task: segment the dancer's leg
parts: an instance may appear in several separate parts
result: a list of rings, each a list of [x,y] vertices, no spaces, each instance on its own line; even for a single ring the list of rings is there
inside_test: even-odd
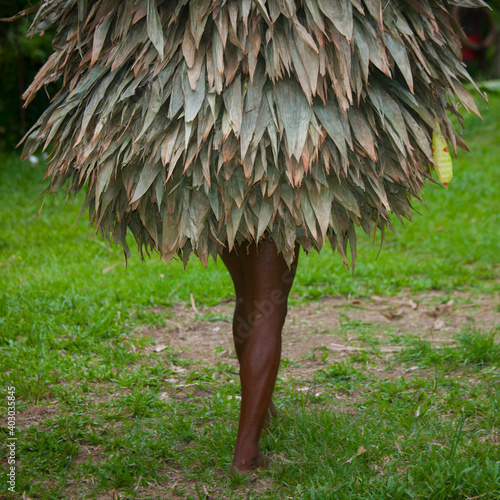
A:
[[[244,311],[243,315],[246,319],[245,323],[235,321],[235,342],[243,344],[240,349],[240,377],[242,388],[242,401],[238,434],[233,462],[233,467],[239,472],[246,472],[256,467],[264,466],[266,461],[258,447],[258,443],[270,404],[279,365],[281,350],[281,331],[286,315],[288,297],[295,273],[297,262],[289,269],[283,257],[279,255],[273,241],[263,240],[258,246],[254,244],[238,248],[238,255],[241,267],[231,258],[223,258],[232,276],[237,272],[236,281],[241,284],[240,276],[242,271],[243,279],[242,301],[237,304],[237,312]]]
[[[233,318],[233,324],[232,329],[234,345],[238,360],[241,363],[242,356],[250,330],[245,304],[245,286],[243,266],[236,250],[231,252],[225,251],[221,253],[222,259],[230,274],[235,288],[235,308]],[[273,417],[277,416],[277,411],[272,399],[269,404],[268,413],[266,421]],[[239,250],[246,252],[246,245]]]
[[[248,334],[245,325],[247,325],[247,315],[245,307],[245,287],[244,272],[238,251],[233,250],[232,252],[225,250],[221,253],[222,259],[229,272],[233,282],[235,291],[235,308],[233,318],[233,323],[232,327],[233,339],[238,360],[240,362]],[[241,248],[239,251],[246,251],[246,248]]]

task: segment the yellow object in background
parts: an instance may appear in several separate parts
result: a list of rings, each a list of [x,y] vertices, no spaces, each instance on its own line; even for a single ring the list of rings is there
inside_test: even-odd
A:
[[[433,131],[433,140],[432,149],[435,168],[439,178],[443,185],[448,186],[453,176],[453,172],[452,161],[447,144],[439,127]]]

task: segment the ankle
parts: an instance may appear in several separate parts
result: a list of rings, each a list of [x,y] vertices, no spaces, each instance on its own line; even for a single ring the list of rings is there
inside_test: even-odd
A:
[[[249,454],[245,454],[236,452],[233,459],[231,470],[232,472],[236,471],[237,473],[242,474],[250,472],[258,468],[265,468],[269,461],[258,449],[257,451]]]

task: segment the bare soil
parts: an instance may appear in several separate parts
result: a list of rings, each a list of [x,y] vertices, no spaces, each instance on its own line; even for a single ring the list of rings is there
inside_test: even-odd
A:
[[[471,325],[484,331],[490,331],[500,324],[500,295],[472,296],[466,293],[458,292],[448,295],[436,291],[423,294],[402,294],[396,297],[374,297],[352,300],[345,297],[324,297],[316,303],[290,307],[283,332],[282,359],[300,361],[300,367],[295,363],[286,363],[281,369],[281,376],[305,377],[318,368],[317,351],[327,349],[331,352],[329,360],[340,358],[363,348],[363,342],[359,341],[359,326],[366,326],[380,341],[379,352],[390,354],[402,348],[401,344],[390,344],[392,336],[409,335],[438,344],[454,343],[453,337],[465,327]],[[141,330],[139,334],[153,337],[155,344],[147,349],[153,351],[169,345],[186,357],[209,364],[216,364],[219,360],[238,368],[232,340],[232,325],[231,321],[234,305],[233,301],[226,301],[214,307],[198,310],[194,301],[190,303],[179,303],[168,311],[174,315],[165,320],[165,326]],[[212,321],[200,320],[200,316],[225,319]]]

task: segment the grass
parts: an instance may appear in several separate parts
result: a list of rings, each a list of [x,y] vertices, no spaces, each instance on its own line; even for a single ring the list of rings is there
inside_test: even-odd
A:
[[[500,343],[496,342],[496,338],[498,331],[485,332],[472,328],[467,330],[456,335],[457,345],[449,346],[445,346],[439,349],[435,349],[430,341],[420,340],[410,340],[410,346],[405,349],[400,353],[403,360],[418,362],[421,366],[447,366],[453,368],[457,368],[461,366],[483,367],[492,364],[497,364],[500,360]]]
[[[497,324],[486,330],[471,324],[451,336],[452,343],[437,344],[419,335],[409,335],[353,318],[349,307],[339,312],[339,327],[331,335],[364,349],[341,356],[320,345],[302,358],[286,359],[278,383],[277,394],[283,418],[272,425],[262,445],[276,460],[272,469],[248,478],[231,478],[227,473],[235,437],[239,403],[237,372],[219,347],[214,351],[220,361],[210,364],[190,359],[170,346],[155,353],[153,338],[139,332],[164,327],[169,318],[177,320],[175,304],[195,299],[199,312],[194,319],[209,324],[231,322],[229,315],[210,308],[233,296],[230,278],[221,263],[210,263],[207,269],[194,259],[185,271],[180,262],[165,264],[155,257],[142,263],[137,256],[125,264],[121,252],[94,237],[85,220],[76,221],[82,198],[66,204],[63,195],[47,199],[38,218],[40,203],[34,201],[44,186],[42,167],[19,162],[16,154],[0,155],[0,388],[15,385],[19,420],[17,434],[17,490],[32,498],[98,498],[112,490],[116,498],[294,498],[497,499],[500,495],[499,429],[500,425],[500,353]],[[378,258],[379,246],[360,234],[356,270],[352,274],[329,249],[315,255],[302,255],[291,305],[304,306],[327,296],[368,297],[372,295],[423,294],[438,291],[443,303],[457,291],[473,300],[485,297],[494,302],[499,291],[500,202],[497,193],[497,162],[500,152],[500,97],[492,95],[490,108],[481,107],[484,121],[468,116],[466,139],[473,154],[462,153],[454,163],[455,177],[447,191],[431,184],[425,190],[426,208],[398,235],[390,234]],[[1,478],[0,496],[14,498]],[[398,345],[400,350],[384,355],[385,344]],[[0,433],[7,438],[7,426],[1,420]],[[300,371],[314,365],[314,372]]]

